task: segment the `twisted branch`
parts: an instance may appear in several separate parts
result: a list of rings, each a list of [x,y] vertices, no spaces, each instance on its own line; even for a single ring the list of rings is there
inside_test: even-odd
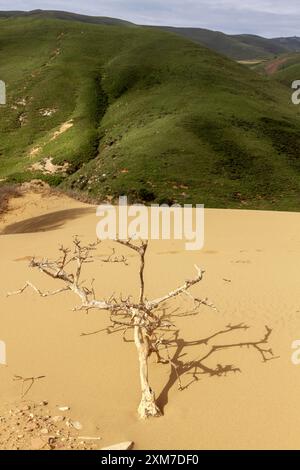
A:
[[[121,263],[128,265],[125,256],[117,257],[113,248],[111,255],[104,257],[94,255],[100,242],[84,245],[76,236],[73,241],[73,249],[59,247],[60,256],[57,260],[41,259],[43,260],[31,259],[30,268],[35,268],[47,276],[63,283],[63,287],[51,291],[43,292],[29,281],[18,291],[7,293],[8,296],[23,294],[29,287],[42,297],[53,296],[68,291],[73,292],[80,300],[80,304],[72,310],[77,311],[88,311],[92,309],[109,311],[110,326],[105,330],[109,333],[122,331],[124,341],[129,341],[126,336],[128,331],[133,330],[133,337],[139,357],[142,398],[139,408],[139,415],[144,418],[150,416],[159,416],[160,412],[155,401],[155,395],[149,384],[148,377],[148,360],[152,353],[156,354],[158,362],[169,364],[179,385],[179,389],[182,390],[181,376],[183,372],[188,372],[194,368],[193,376],[195,381],[198,373],[198,368],[213,375],[221,375],[230,372],[236,372],[240,370],[231,366],[225,366],[217,365],[216,369],[211,369],[203,364],[206,359],[218,351],[230,348],[245,347],[252,348],[259,352],[264,362],[274,358],[273,350],[265,347],[269,340],[272,330],[266,326],[266,334],[261,340],[234,344],[214,345],[210,350],[201,360],[184,365],[178,361],[179,353],[172,358],[168,347],[176,344],[177,332],[174,325],[168,316],[160,311],[161,305],[171,299],[176,298],[184,294],[194,302],[195,306],[205,305],[216,310],[215,306],[206,299],[200,299],[192,295],[191,288],[196,285],[203,279],[204,271],[195,265],[196,277],[185,281],[182,285],[162,296],[151,300],[146,300],[144,275],[145,267],[145,259],[148,247],[148,242],[142,241],[137,242],[117,240],[119,244],[137,253],[139,257],[139,296],[137,301],[133,300],[131,296],[125,298],[121,295],[117,299],[114,294],[108,299],[97,299],[94,288],[94,279],[88,287],[85,282],[81,280],[84,265],[94,262],[98,259],[106,263]],[[229,325],[221,334],[240,329],[249,329],[244,324],[233,326]],[[175,340],[166,340],[164,335],[175,331]],[[197,345],[202,342],[188,342],[188,345]],[[162,347],[165,353],[165,358],[159,353]],[[216,335],[202,341],[205,344]],[[181,341],[179,349],[186,343]]]

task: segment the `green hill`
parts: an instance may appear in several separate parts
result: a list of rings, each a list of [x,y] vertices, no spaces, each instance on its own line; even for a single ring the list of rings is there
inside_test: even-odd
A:
[[[217,52],[235,60],[242,61],[247,61],[263,59],[272,59],[276,56],[292,52],[300,52],[300,37],[273,38],[270,39],[255,35],[247,34],[233,35],[229,35],[222,32],[209,30],[200,28],[189,28],[164,26],[160,27],[154,26],[157,28],[180,35],[197,43],[205,46]]]
[[[299,52],[300,50],[300,37],[295,37],[286,37],[276,38],[272,39],[273,43],[276,43],[287,49],[292,52]]]
[[[165,26],[159,28],[167,31],[172,32],[205,46],[219,53],[227,56],[235,60],[243,61],[244,60],[252,60],[273,58],[274,56],[296,50],[300,51],[300,39],[298,43],[297,38],[291,41],[292,38],[273,39],[269,39],[254,35],[229,35],[221,32],[198,28],[182,28]]]
[[[277,73],[273,76],[274,79],[290,87],[295,80],[300,80],[300,56],[298,56],[298,62],[290,64],[290,65],[279,69]]]
[[[17,18],[24,18],[47,19],[51,18],[54,19],[58,19],[68,21],[75,21],[93,24],[114,25],[135,26],[134,24],[124,20],[106,17],[102,17],[90,16],[79,14],[62,11],[50,10],[35,10],[31,11],[0,11],[0,19]]]
[[[274,56],[291,52],[300,52],[300,37],[282,37],[269,39],[254,35],[247,34],[233,35],[226,34],[218,31],[214,31],[201,28],[192,28],[161,26],[150,26],[177,34],[209,48],[219,53],[239,61],[247,61],[263,59],[272,59]],[[75,21],[93,24],[111,25],[136,26],[136,25],[124,20],[112,18],[91,16],[55,10],[35,10],[31,11],[0,11],[0,19],[25,17],[45,19],[49,18],[70,21]]]
[[[175,35],[152,28],[98,25],[36,17],[3,19],[0,31],[0,78],[7,83],[8,103],[0,108],[0,179],[7,181],[22,181],[34,178],[43,178],[63,188],[82,191],[101,200],[110,200],[126,193],[132,201],[198,203],[213,207],[230,207],[292,209],[299,210],[300,178],[300,115],[297,107],[290,105],[290,92],[287,88],[203,47]],[[46,162],[57,165],[55,174],[47,173]]]
[[[249,65],[250,68],[261,74],[269,76],[271,80],[279,82],[287,86],[291,89],[292,82],[300,79],[300,52],[292,52],[294,53],[284,54],[270,60],[265,61],[262,63],[257,64]]]
[[[245,34],[240,35],[235,35],[230,37],[238,41],[238,42],[248,46],[254,51],[257,51],[260,57],[272,56],[286,53],[290,50],[287,44],[283,45],[272,39],[265,38],[255,35]]]
[[[278,66],[271,75],[271,78],[278,81],[283,84],[291,88],[292,82],[296,80],[300,80],[300,53],[293,53],[286,55],[282,56],[277,60]],[[270,61],[264,64],[263,71],[268,71],[274,62]]]

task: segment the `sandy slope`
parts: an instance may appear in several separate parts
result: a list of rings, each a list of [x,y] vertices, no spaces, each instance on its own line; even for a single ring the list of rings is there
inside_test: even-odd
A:
[[[264,326],[268,325],[274,329],[270,342],[279,359],[264,364],[255,350],[239,349],[221,351],[210,357],[202,366],[214,367],[218,364],[235,364],[243,372],[220,377],[203,374],[183,392],[179,392],[168,365],[151,364],[151,381],[165,415],[161,418],[141,423],[136,416],[139,393],[137,361],[134,346],[130,343],[125,344],[118,334],[108,335],[104,332],[81,336],[101,330],[108,325],[106,312],[75,313],[70,310],[78,301],[70,293],[44,300],[30,291],[19,297],[5,298],[6,292],[20,288],[28,278],[41,288],[48,289],[55,285],[38,273],[27,269],[30,256],[54,256],[59,243],[69,244],[74,233],[89,241],[95,238],[96,217],[94,208],[66,198],[28,194],[24,199],[13,201],[12,209],[0,226],[8,234],[0,236],[0,338],[7,343],[8,367],[0,366],[0,404],[12,404],[20,399],[20,383],[12,381],[14,375],[46,377],[34,384],[26,398],[38,402],[47,399],[52,405],[67,403],[71,408],[73,417],[84,423],[84,435],[102,435],[101,446],[124,440],[135,440],[135,448],[172,449],[287,448],[300,448],[300,415],[299,410],[300,368],[291,364],[291,342],[300,338],[300,305],[299,282],[300,250],[300,214],[218,210],[206,210],[206,244],[201,252],[185,252],[181,242],[151,242],[147,272],[147,293],[149,298],[166,292],[194,274],[193,266],[195,262],[206,269],[205,279],[194,291],[199,296],[208,297],[219,308],[218,313],[202,305],[198,315],[181,316],[191,310],[186,300],[168,305],[171,313],[175,311],[179,332],[178,351],[171,350],[182,371],[187,361],[200,360],[210,348],[200,341],[224,329],[226,325],[244,322],[252,326],[251,330],[226,333],[210,340],[212,345],[259,339],[264,336]],[[85,277],[97,277],[96,287],[99,296],[117,292],[136,294],[136,257],[129,256],[130,265],[89,265]],[[182,375],[182,383],[187,386],[194,377],[188,373]],[[109,253],[109,245],[103,246],[103,252]]]

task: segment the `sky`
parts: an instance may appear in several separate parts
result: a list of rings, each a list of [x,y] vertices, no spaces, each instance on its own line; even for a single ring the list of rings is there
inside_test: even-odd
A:
[[[153,25],[163,25],[197,27],[221,31],[232,34],[246,33],[255,34],[267,37],[290,36],[300,36],[300,0],[177,0],[0,0],[0,10],[22,10],[45,9],[62,10],[97,16],[106,16],[128,20],[138,24]]]

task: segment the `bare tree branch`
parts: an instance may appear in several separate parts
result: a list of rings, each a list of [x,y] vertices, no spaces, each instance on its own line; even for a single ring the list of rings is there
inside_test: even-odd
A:
[[[27,281],[25,285],[19,290],[14,292],[11,292],[7,293],[7,297],[16,295],[21,294],[28,288],[30,288],[32,289],[38,294],[42,297],[44,297],[53,296],[66,291],[70,290],[70,288],[68,287],[64,287],[60,289],[58,289],[54,291],[43,292],[31,283],[32,282]]]
[[[21,392],[21,397],[22,399],[28,394],[30,390],[33,386],[36,381],[45,378],[45,376],[42,376],[25,378],[21,376],[17,375],[15,375],[13,379],[15,381],[21,381],[22,385]],[[28,381],[29,383],[28,387],[27,387],[24,392],[24,386]]]
[[[195,268],[197,272],[197,276],[192,280],[187,280],[183,285],[163,296],[147,303],[147,306],[150,310],[156,308],[162,303],[170,299],[178,296],[185,292],[193,286],[198,283],[203,279],[203,275],[206,271],[202,271],[199,267],[195,265]]]
[[[230,366],[224,366],[219,365],[213,370],[203,364],[206,359],[218,351],[235,347],[250,347],[258,351],[265,362],[273,357],[273,350],[263,347],[268,343],[271,331],[267,326],[265,336],[258,341],[224,345],[214,345],[204,358],[199,361],[183,366],[176,355],[172,358],[169,348],[177,345],[178,333],[170,316],[166,314],[165,309],[161,310],[161,305],[171,299],[176,298],[184,294],[193,301],[195,306],[205,305],[216,310],[215,306],[206,299],[200,299],[192,295],[191,288],[199,283],[203,278],[204,271],[196,265],[196,276],[175,289],[162,296],[150,301],[146,299],[144,274],[145,270],[145,261],[148,245],[147,241],[116,240],[119,244],[137,253],[139,257],[139,284],[140,290],[137,302],[130,296],[125,297],[121,295],[117,298],[114,293],[109,299],[97,299],[94,287],[94,279],[89,286],[82,279],[83,268],[86,264],[94,262],[98,259],[106,263],[127,263],[125,256],[117,257],[113,248],[111,255],[105,257],[97,256],[95,252],[100,242],[84,245],[76,236],[73,241],[73,250],[62,246],[59,249],[60,257],[56,260],[43,259],[41,260],[33,259],[29,267],[37,269],[51,279],[62,282],[63,286],[53,291],[43,292],[29,281],[18,291],[9,293],[8,296],[22,294],[29,287],[42,297],[46,297],[70,291],[80,299],[80,304],[72,310],[89,312],[92,308],[109,312],[110,325],[104,330],[108,333],[122,332],[124,341],[128,343],[127,333],[133,330],[133,341],[137,349],[140,371],[140,379],[142,395],[138,411],[140,417],[160,416],[161,412],[157,405],[155,395],[149,383],[148,359],[152,354],[156,354],[158,362],[169,364],[175,379],[179,384],[179,390],[183,389],[181,378],[183,371],[189,373],[194,369],[193,376],[196,381],[199,367],[203,372],[220,375],[230,372],[236,372],[240,369]],[[247,329],[246,325],[228,326],[221,334],[240,329]],[[164,337],[172,333],[175,335],[173,340],[168,340]],[[201,344],[197,341],[188,343],[194,345]],[[163,348],[166,358],[160,353]],[[217,335],[213,335],[207,342]]]

